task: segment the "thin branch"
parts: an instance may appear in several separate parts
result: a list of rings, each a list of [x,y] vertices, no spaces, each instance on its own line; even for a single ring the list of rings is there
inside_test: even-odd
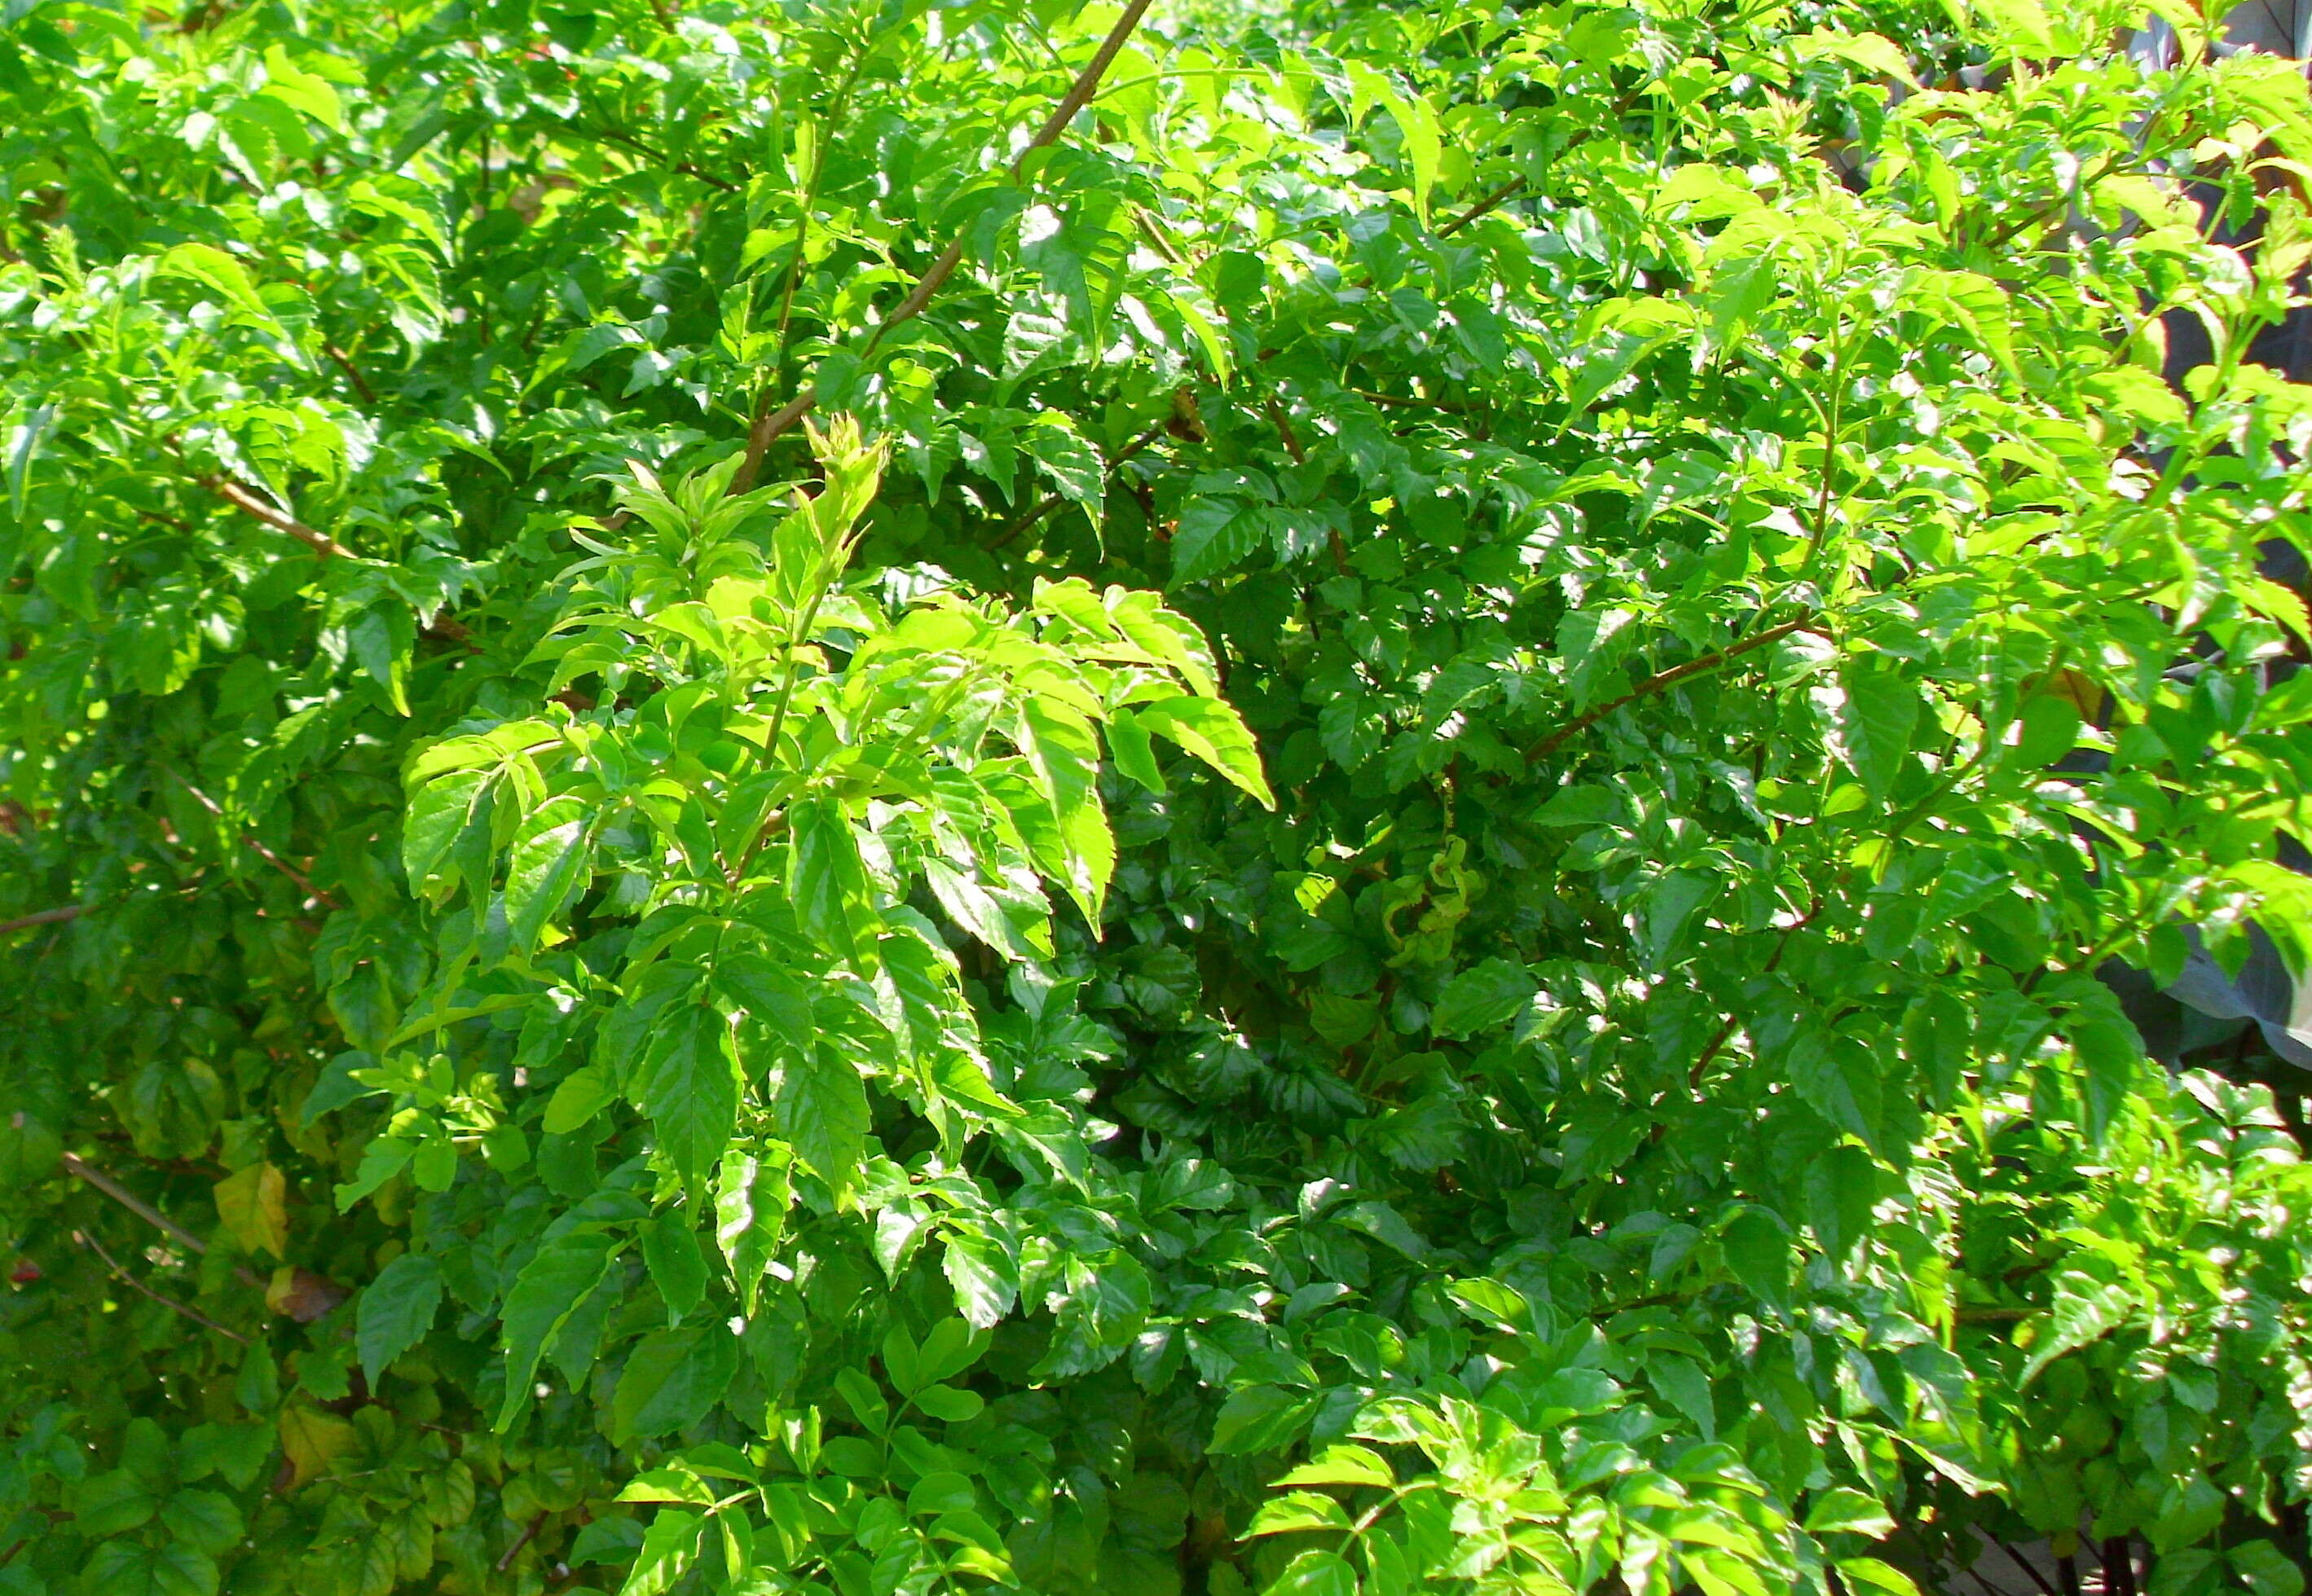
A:
[[[353,553],[321,532],[264,500],[245,484],[222,475],[211,475],[198,478],[202,484],[241,510],[267,526],[303,542],[323,558],[337,557],[355,558]]]
[[[348,354],[339,349],[334,344],[323,343],[323,351],[344,372],[363,402],[372,408],[381,407],[381,402]]]
[[[995,537],[983,547],[990,553],[1006,545],[1067,501],[1064,495],[1052,494],[1007,525]],[[1107,474],[1111,476],[1123,464],[1143,451],[1169,429],[1170,423],[1158,423],[1146,430],[1123,449],[1108,466]]]
[[[2058,1596],[2054,1587],[2037,1568],[2005,1541],[1993,1537],[1993,1544],[2024,1572],[2045,1596]]]
[[[547,1522],[549,1514],[542,1511],[537,1513],[521,1533],[495,1563],[495,1571],[502,1574],[510,1570],[521,1552],[540,1531]]]
[[[1732,660],[1817,624],[1818,616],[1810,609],[1800,616],[1677,667],[1654,674],[1628,693],[1569,721],[1530,747],[1525,755],[1528,764],[1538,762],[1571,737],[1628,704],[1656,693],[1689,678],[1712,671]]]
[[[428,633],[472,649],[477,652],[481,651],[478,645],[473,643],[470,630],[452,617],[445,608],[437,612],[425,629]]]
[[[1689,1087],[1698,1090],[1706,1069],[1740,1026],[1738,1016],[1729,1016],[1689,1070]],[[1814,900],[1806,914],[1785,928],[1762,969],[1762,974],[1771,974],[1777,970],[1796,934],[1817,917],[1824,907],[1819,897]]]
[[[187,1319],[244,1346],[250,1344],[249,1338],[210,1319],[195,1309],[153,1290],[126,1271],[95,1239],[85,1232],[74,1231],[75,1241],[90,1249],[102,1260],[115,1278],[153,1302]]]
[[[2024,231],[2052,225],[2062,214],[2084,201],[2091,189],[2112,174],[2123,163],[2124,152],[2113,152],[2097,169],[2078,183],[2074,193],[2059,196],[2054,202],[2027,214],[2024,217],[2003,227],[1984,241],[1984,248],[1990,249],[2001,249]]]
[[[1519,176],[1498,188],[1436,231],[1435,236],[1441,239],[1451,236],[1497,208],[1526,188],[1527,179]],[[1618,99],[1607,112],[1605,122],[1616,125],[1655,83],[1651,78],[1642,82]],[[1568,148],[1586,141],[1587,132],[1573,139]]]
[[[1100,80],[1142,19],[1152,0],[1132,0],[1051,115],[1011,164],[1015,183],[1023,173],[1028,155],[1055,142],[1096,92]],[[771,443],[796,424],[817,406],[816,381],[775,410],[768,410],[766,390],[748,438],[744,458],[728,489],[731,494],[742,493],[752,489],[764,455]],[[863,353],[870,356],[890,330],[919,314],[960,262],[966,240],[960,234],[948,245],[891,316],[880,323],[867,341]]]
[[[336,901],[330,894],[316,886],[306,875],[285,860],[252,834],[242,833],[242,840],[246,844],[297,885],[311,898],[334,906]],[[229,825],[233,824],[219,805],[181,774],[170,768],[167,772],[175,778],[197,801],[215,817]]]
[[[1279,435],[1280,441],[1296,465],[1306,464],[1306,454],[1291,423],[1289,416],[1278,400],[1273,397],[1265,400],[1265,409]]]
[[[1388,407],[1432,409],[1440,411],[1460,414],[1477,412],[1483,409],[1482,406],[1417,396],[1399,396],[1362,389],[1352,389],[1357,396],[1378,406]]]
[[[777,382],[783,376],[789,352],[792,316],[816,205],[827,164],[828,146],[846,114],[849,96],[871,52],[871,37],[860,47],[832,99],[823,129],[815,138],[810,177],[800,203],[793,254],[781,293],[776,350],[771,367],[771,379]]]
[[[724,193],[740,193],[741,186],[703,170],[691,162],[674,161],[640,139],[617,129],[607,127],[591,127],[576,123],[566,123],[563,126],[570,132],[599,138],[624,145],[650,160],[663,163],[671,170],[683,173]]]
[[[62,1154],[61,1165],[67,1173],[92,1187],[172,1238],[196,1254],[206,1254],[207,1243],[126,1190],[105,1173],[69,1152]]]
[[[1493,211],[1526,188],[1527,179],[1521,175],[1501,186],[1438,230],[1436,236],[1441,239],[1451,236]]]
[[[87,912],[91,905],[74,904],[38,911],[0,923],[0,936],[39,926],[70,921]]]

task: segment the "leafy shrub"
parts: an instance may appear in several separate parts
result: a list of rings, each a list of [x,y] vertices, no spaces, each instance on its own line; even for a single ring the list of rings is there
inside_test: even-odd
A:
[[[2210,50],[2206,18],[2169,5],[2180,65],[2132,57],[2120,4],[1177,8],[884,4],[198,7],[182,18],[55,0],[0,24],[1,966],[0,1225],[8,1239],[0,1592],[1090,1592],[1888,1593],[1949,1580],[1994,1539],[2099,1547],[2110,1590],[2299,1592],[2312,1368],[2293,1095],[2150,1062],[2104,972],[2241,959],[2257,925],[2301,968],[2312,915],[2281,848],[2305,836],[2308,613],[2279,556],[2305,549],[2306,390],[2246,357],[2299,304],[2312,114],[2293,65]],[[2213,358],[2170,383],[2185,318]]]

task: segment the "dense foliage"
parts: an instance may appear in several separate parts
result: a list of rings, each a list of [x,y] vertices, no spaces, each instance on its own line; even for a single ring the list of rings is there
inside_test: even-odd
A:
[[[2306,546],[2307,391],[2246,357],[2299,300],[2312,107],[2291,64],[2215,52],[2182,0],[2173,65],[2125,51],[2140,13],[2100,0],[1748,0],[1073,8],[1073,0],[452,0],[442,6],[206,0],[183,17],[74,0],[9,0],[0,34],[0,1592],[1584,1592],[1900,1596],[2028,1539],[2119,1592],[2298,1593],[2312,1472],[2311,1172],[2253,1068],[2166,1069],[2098,975],[2312,946],[2312,894],[2279,850],[2311,833],[2306,605],[2258,561]],[[2189,323],[2213,357],[2171,383],[2170,334]]]

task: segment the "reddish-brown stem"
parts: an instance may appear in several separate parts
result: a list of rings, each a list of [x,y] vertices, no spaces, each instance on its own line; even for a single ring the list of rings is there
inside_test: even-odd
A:
[[[323,558],[338,557],[354,558],[353,553],[321,532],[264,500],[245,484],[221,475],[210,475],[198,479],[213,493],[264,524],[303,542]]]
[[[249,1338],[217,1322],[188,1305],[156,1292],[128,1274],[92,1236],[84,1232],[74,1231],[74,1240],[93,1252],[115,1278],[134,1290],[173,1313],[244,1346],[249,1345]]]
[[[276,854],[253,835],[244,834],[242,839],[246,844],[297,885],[311,898],[333,906],[336,901],[330,894],[314,885],[307,876]],[[218,804],[188,780],[172,770],[169,772],[201,806],[220,821],[231,824],[229,818]]]
[[[1430,409],[1458,414],[1472,412],[1481,407],[1471,405],[1416,396],[1399,396],[1358,389],[1357,396],[1378,406],[1389,407]]]
[[[205,1255],[209,1249],[205,1242],[126,1190],[105,1173],[71,1153],[63,1154],[59,1162],[65,1172],[117,1202],[195,1253]]]
[[[70,921],[87,912],[90,905],[75,904],[40,911],[0,923],[0,936],[39,926]]]
[[[1295,464],[1305,464],[1306,455],[1291,423],[1290,418],[1277,399],[1271,397],[1265,401],[1266,411],[1277,431],[1281,442]]]
[[[502,1574],[510,1570],[521,1552],[540,1531],[550,1515],[543,1511],[534,1516],[521,1533],[495,1564],[495,1571]]]
[[[344,372],[357,393],[365,404],[372,408],[381,407],[381,401],[350,356],[332,344],[325,343],[322,347],[324,352]]]
[[[1712,671],[1733,660],[1798,632],[1810,629],[1817,618],[1811,610],[1800,616],[1688,662],[1655,674],[1626,693],[1571,720],[1534,745],[1526,754],[1527,763],[1537,763],[1572,737],[1620,709],[1690,678]]]
[[[1526,179],[1519,176],[1501,186],[1438,230],[1437,236],[1441,238],[1449,237],[1491,212],[1522,190],[1526,185]]]
[[[1048,496],[1010,523],[984,547],[990,552],[1005,545],[1066,501],[1064,495],[1054,494]],[[1146,430],[1123,449],[1108,465],[1108,472],[1111,476],[1117,467],[1143,450],[1170,428],[1171,423],[1159,423]]]
[[[1055,142],[1097,90],[1100,79],[1137,26],[1152,0],[1132,0],[1057,106],[1012,163],[1014,181],[1023,173],[1028,155]],[[736,494],[752,490],[767,447],[817,406],[816,381],[775,410],[767,409],[768,393],[758,403],[741,465],[731,479],[728,492]],[[966,240],[959,235],[943,249],[898,308],[878,326],[866,343],[865,353],[871,354],[892,328],[917,317],[960,263]]]

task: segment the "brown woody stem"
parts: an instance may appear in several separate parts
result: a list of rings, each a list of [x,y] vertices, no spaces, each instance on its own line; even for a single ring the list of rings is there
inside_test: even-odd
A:
[[[283,859],[253,835],[243,833],[242,840],[247,845],[302,890],[310,898],[333,905],[337,902],[329,894],[317,887],[306,875]],[[171,770],[168,772],[206,809],[219,821],[231,824],[230,818],[215,801],[183,776]]]

